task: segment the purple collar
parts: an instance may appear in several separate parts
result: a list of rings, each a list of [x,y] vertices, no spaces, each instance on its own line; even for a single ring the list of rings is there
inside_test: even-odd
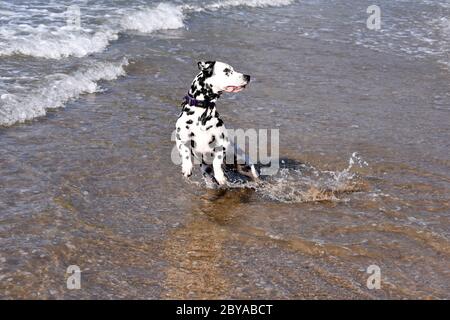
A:
[[[215,103],[207,100],[198,100],[193,97],[189,94],[187,94],[184,98],[184,100],[188,105],[193,106],[204,108],[211,108],[215,106]]]

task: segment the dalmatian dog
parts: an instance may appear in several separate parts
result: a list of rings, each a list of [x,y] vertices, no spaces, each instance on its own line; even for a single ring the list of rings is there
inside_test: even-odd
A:
[[[228,182],[223,169],[227,153],[227,149],[236,146],[230,142],[225,126],[216,109],[216,103],[223,92],[236,93],[242,91],[250,81],[250,76],[235,71],[232,66],[218,61],[202,61],[197,63],[200,71],[193,81],[190,88],[181,105],[182,110],[176,124],[176,145],[182,160],[182,174],[186,177],[190,177],[193,169],[193,156],[198,160],[204,177],[220,185],[224,185]],[[246,156],[243,165],[237,163],[236,154],[242,154],[242,150],[235,150],[234,155],[234,165],[238,172],[257,181],[259,174]]]

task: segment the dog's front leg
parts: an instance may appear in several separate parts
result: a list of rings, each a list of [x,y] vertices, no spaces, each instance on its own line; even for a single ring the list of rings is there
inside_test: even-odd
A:
[[[219,152],[214,154],[213,164],[214,176],[214,177],[219,185],[225,185],[226,183],[226,178],[223,171],[222,166],[223,160],[223,156],[222,152]]]
[[[190,149],[183,143],[179,140],[176,141],[176,142],[182,161],[182,174],[187,178],[191,176],[192,174],[193,165],[192,162]]]

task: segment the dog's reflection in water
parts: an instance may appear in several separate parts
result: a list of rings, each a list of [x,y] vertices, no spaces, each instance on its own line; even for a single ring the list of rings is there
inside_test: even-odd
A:
[[[238,188],[234,189],[207,189],[201,197],[201,203],[199,207],[200,214],[207,216],[212,221],[219,224],[223,224],[239,218],[244,213],[238,208],[242,205],[251,201],[254,191],[246,188]]]
[[[204,193],[200,198],[201,202],[194,208],[192,217],[184,226],[175,230],[165,244],[165,255],[169,265],[166,274],[166,279],[164,283],[165,297],[176,299],[223,299],[231,296],[234,289],[226,270],[228,262],[227,251],[224,247],[227,242],[235,239],[234,224],[239,225],[239,220],[245,213],[240,207],[251,200],[253,191],[248,189],[206,189]]]

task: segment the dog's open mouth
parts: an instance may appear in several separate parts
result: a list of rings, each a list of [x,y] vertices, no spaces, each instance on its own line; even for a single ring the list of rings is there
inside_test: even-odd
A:
[[[225,89],[226,92],[233,93],[239,92],[243,90],[246,86],[247,85],[243,85],[241,86],[227,86]]]

